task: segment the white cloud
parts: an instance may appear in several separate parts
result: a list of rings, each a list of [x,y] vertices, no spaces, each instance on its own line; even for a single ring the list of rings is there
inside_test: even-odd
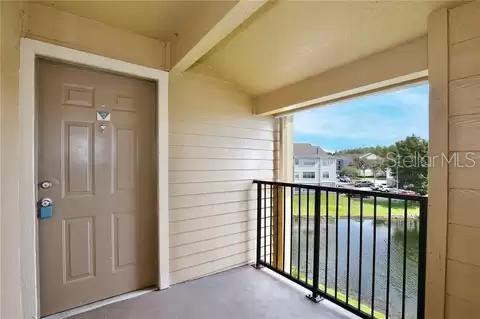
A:
[[[423,90],[405,88],[401,90],[385,93],[309,110],[295,114],[295,122],[294,129],[296,134],[321,136],[329,138],[338,138],[356,140],[396,140],[414,134],[426,137],[428,126],[428,94]]]

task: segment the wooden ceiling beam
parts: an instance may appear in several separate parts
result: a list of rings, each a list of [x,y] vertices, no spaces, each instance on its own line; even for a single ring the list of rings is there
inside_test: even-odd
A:
[[[261,7],[269,1],[262,0],[256,1],[240,0],[218,21],[212,21],[212,16],[206,16],[199,20],[194,21],[188,26],[189,30],[184,31],[185,36],[179,35],[178,39],[172,42],[172,67],[171,71],[178,72],[184,72],[219,43],[256,12]],[[199,30],[207,30],[205,33]]]

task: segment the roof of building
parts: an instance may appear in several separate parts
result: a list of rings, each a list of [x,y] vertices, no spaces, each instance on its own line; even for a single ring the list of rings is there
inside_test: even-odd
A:
[[[362,155],[358,158],[369,160],[377,160],[381,158],[377,155],[373,153],[367,153]]]
[[[353,154],[348,154],[338,155],[334,156],[338,159],[347,160],[351,161],[355,159],[359,159],[374,160],[381,159],[381,157],[373,153],[351,153]]]
[[[323,157],[321,158],[329,157],[333,157],[324,150],[321,147],[312,145],[309,143],[294,143],[294,156],[297,157]]]

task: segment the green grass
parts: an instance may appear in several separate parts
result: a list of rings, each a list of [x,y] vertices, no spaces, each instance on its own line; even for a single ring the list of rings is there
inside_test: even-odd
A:
[[[307,194],[300,194],[302,195],[294,194],[293,197],[293,216],[299,216],[299,195],[300,197],[300,213],[302,217],[307,217],[307,209],[308,207],[309,216],[314,216],[314,196],[313,191],[309,198],[308,202],[309,204],[307,208]],[[392,200],[392,206],[391,210],[392,218],[404,218],[404,200]],[[363,198],[363,217],[368,218],[374,218],[374,208],[373,197]],[[388,218],[388,200],[385,198],[377,198],[377,218]],[[348,196],[339,193],[338,217],[348,217]],[[350,217],[360,217],[360,198],[351,198],[350,203]],[[329,217],[336,217],[336,193],[329,193],[328,198],[328,209]],[[408,218],[416,218],[419,214],[419,206],[417,202],[408,201],[407,214]],[[321,197],[321,216],[326,216],[327,209],[326,205],[327,199],[326,193],[322,192]]]
[[[358,299],[349,296],[348,301],[348,305],[358,309]],[[343,303],[347,303],[347,299],[345,294],[340,292],[337,289],[337,294],[336,299]],[[360,306],[360,310],[366,314],[371,314],[372,310],[370,306],[362,303]],[[386,318],[384,312],[374,311],[373,316],[375,318],[382,319]],[[335,289],[327,287],[326,292],[329,296],[335,297]],[[297,278],[297,271],[296,267],[292,266],[292,277]],[[306,277],[305,273],[300,273],[299,280],[305,282]],[[319,290],[325,292],[325,286],[319,283]],[[308,284],[313,286],[313,280],[308,279]]]

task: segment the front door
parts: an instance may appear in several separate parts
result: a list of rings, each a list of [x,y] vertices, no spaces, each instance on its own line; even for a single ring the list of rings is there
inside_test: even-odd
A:
[[[48,207],[39,213],[39,249],[41,314],[46,315],[156,284],[157,253],[156,182],[155,111],[156,89],[155,83],[90,69],[43,60],[37,62],[38,126],[38,199],[48,205],[48,198],[52,201],[51,218]]]

